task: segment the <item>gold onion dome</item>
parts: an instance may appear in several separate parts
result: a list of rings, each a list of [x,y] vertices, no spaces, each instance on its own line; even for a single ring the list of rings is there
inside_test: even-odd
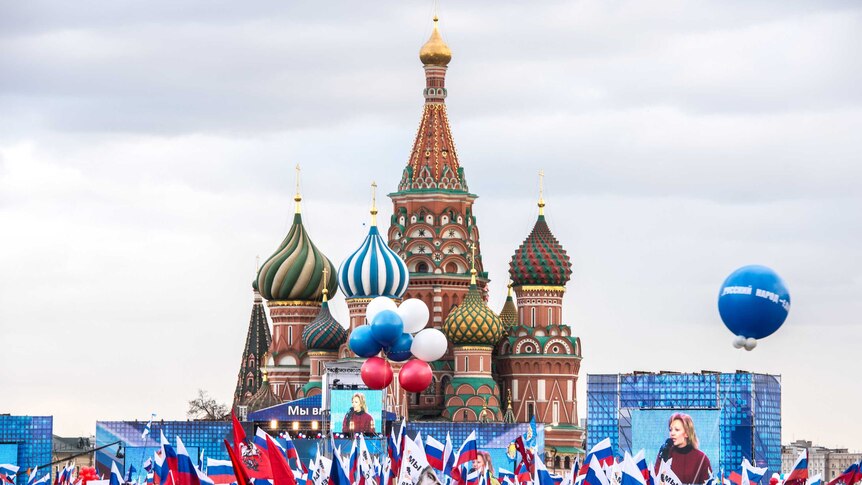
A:
[[[421,61],[424,65],[447,66],[450,61],[452,56],[450,48],[443,40],[439,32],[438,25],[438,19],[435,15],[434,20],[434,25],[432,33],[428,41],[421,47],[419,56]]]
[[[467,294],[461,304],[450,312],[443,324],[443,331],[449,340],[456,345],[481,345],[494,346],[502,338],[503,326],[499,317],[487,306],[478,289],[476,282],[476,271],[474,266],[471,270],[471,284]],[[475,252],[473,258],[475,262]]]

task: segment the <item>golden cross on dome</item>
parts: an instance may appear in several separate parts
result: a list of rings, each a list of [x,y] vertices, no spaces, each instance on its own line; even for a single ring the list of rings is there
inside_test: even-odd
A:
[[[328,289],[327,288],[328,278],[327,278],[329,271],[328,269],[325,265],[322,271],[323,273],[323,291],[322,289],[323,297],[323,302],[327,302]]]
[[[539,200],[538,204],[539,210],[539,215],[542,216],[544,215],[544,210],[545,202],[543,198],[543,185],[544,171],[540,169],[539,174]]]
[[[378,213],[376,205],[376,192],[377,186],[376,181],[373,181],[371,185],[372,197],[372,206],[371,210],[372,220],[371,225],[376,226],[377,224],[377,213]]]
[[[300,214],[301,212],[300,203],[302,199],[300,191],[300,166],[298,163],[295,168],[296,174],[296,194],[294,198],[295,202],[295,213]]]
[[[476,244],[472,242],[471,246],[471,250],[472,254],[471,259],[471,285],[475,285],[477,283],[476,276],[477,272],[475,268],[476,248]]]

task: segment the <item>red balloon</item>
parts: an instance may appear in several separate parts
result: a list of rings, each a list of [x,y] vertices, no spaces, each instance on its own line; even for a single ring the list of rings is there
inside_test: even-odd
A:
[[[428,363],[418,359],[412,359],[404,364],[399,373],[399,382],[401,387],[409,392],[420,392],[425,390],[430,384],[432,380],[432,369]]]
[[[361,368],[361,377],[363,381],[370,389],[379,390],[383,389],[389,385],[393,379],[393,372],[391,366],[385,359],[378,357],[369,357],[363,364]]]

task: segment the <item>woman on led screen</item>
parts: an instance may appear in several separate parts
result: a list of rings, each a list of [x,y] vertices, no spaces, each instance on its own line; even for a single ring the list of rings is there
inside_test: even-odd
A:
[[[689,415],[682,413],[676,413],[670,417],[668,426],[669,430],[669,438],[660,449],[654,466],[656,475],[659,475],[661,463],[672,458],[670,469],[683,484],[704,484],[711,475],[711,465],[707,456],[699,450],[699,444],[692,419]]]
[[[480,480],[480,484],[482,475],[487,473],[486,480],[489,485],[500,485],[499,481],[495,476],[492,460],[490,454],[486,451],[477,451],[477,458],[475,461],[475,467],[479,474]]]
[[[345,415],[342,425],[342,433],[348,434],[359,433],[375,433],[374,421],[372,416],[368,411],[364,394],[360,393],[355,393],[352,398],[350,410]]]

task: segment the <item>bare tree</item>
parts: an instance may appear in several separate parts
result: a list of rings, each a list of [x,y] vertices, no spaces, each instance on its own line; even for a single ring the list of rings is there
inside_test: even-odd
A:
[[[203,420],[224,420],[230,415],[230,411],[227,405],[219,403],[204,390],[198,389],[198,396],[194,399],[189,401],[189,407],[187,414],[188,418]]]

